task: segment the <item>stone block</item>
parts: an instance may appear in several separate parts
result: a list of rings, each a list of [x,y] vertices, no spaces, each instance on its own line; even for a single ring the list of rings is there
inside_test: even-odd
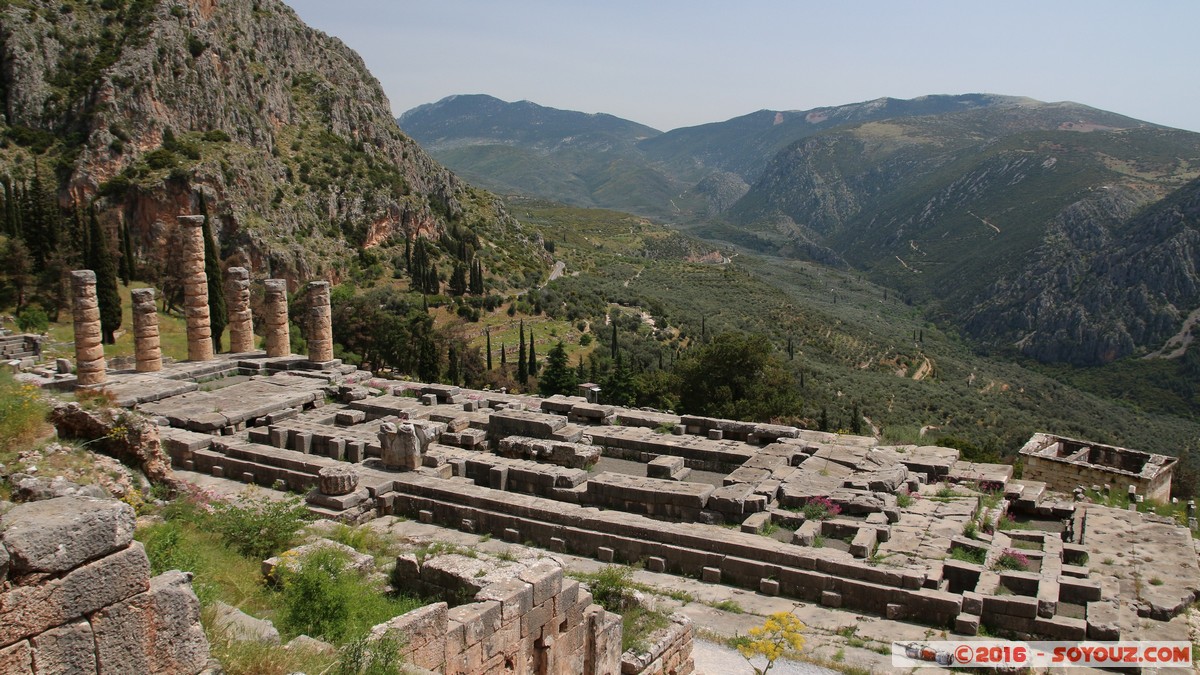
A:
[[[520,535],[519,531],[513,528],[506,528],[503,532],[503,539],[510,543],[520,543]]]
[[[1121,638],[1121,630],[1119,625],[1120,613],[1117,603],[1113,601],[1100,601],[1098,602],[1089,602],[1086,606],[1087,639],[1094,640],[1115,641]]]
[[[62,624],[76,617],[86,615],[149,589],[149,563],[141,543],[134,541],[126,548],[72,570],[61,577],[50,579],[37,586],[13,586],[0,595],[0,646],[5,646]]]
[[[666,571],[666,561],[664,557],[651,556],[647,558],[646,565],[646,569],[651,572],[662,573]]]
[[[676,473],[685,468],[683,459],[679,457],[675,457],[667,455],[662,455],[647,463],[647,477],[669,479]]]
[[[518,574],[518,578],[525,582],[532,584],[533,588],[532,604],[537,605],[542,605],[561,592],[563,583],[563,569],[559,564],[547,560],[538,562],[527,568]]]
[[[720,583],[721,579],[721,569],[718,567],[702,567],[702,581],[709,583]]]
[[[490,584],[479,591],[475,596],[478,601],[494,600],[501,603],[502,611],[502,619],[505,624],[516,621],[532,607],[533,589],[532,585],[517,578],[512,578]]]
[[[529,611],[522,615],[520,619],[520,637],[525,638],[530,637],[535,638],[540,637],[543,629],[553,618],[553,602],[548,601],[541,604],[536,604],[531,607]]]
[[[241,611],[225,603],[218,601],[215,605],[215,613],[213,624],[216,630],[236,641],[255,642],[272,645],[282,644],[280,634],[271,621],[256,618]]]
[[[754,534],[760,534],[763,530],[771,521],[771,513],[764,511],[752,514],[743,521],[740,528],[742,532]]]
[[[974,636],[978,634],[980,623],[980,616],[964,612],[956,616],[955,623],[954,632],[961,635]]]
[[[858,530],[850,544],[850,554],[857,558],[868,558],[874,550],[877,542],[877,530],[872,527],[863,527]]]
[[[1039,575],[1034,573],[1019,571],[1009,570],[1000,572],[999,576],[1000,580],[1000,585],[1018,595],[1024,596],[1037,597],[1040,579]]]
[[[71,496],[18,504],[0,519],[0,531],[11,560],[9,564],[14,574],[37,573],[58,574],[72,569],[87,561],[101,557],[124,548],[132,541],[135,518],[134,510],[123,502]]]
[[[503,491],[507,490],[509,469],[508,467],[500,466],[492,466],[488,471],[488,485],[491,489]]]
[[[81,619],[51,629],[31,638],[30,643],[33,650],[33,670],[40,675],[76,673],[84,674],[97,672],[96,656],[92,628],[86,620]]]
[[[371,635],[379,638],[391,632],[408,639],[402,650],[407,662],[418,667],[433,670],[441,670],[445,662],[446,650],[446,636],[449,625],[447,602],[439,602],[411,611],[372,628]]]
[[[1081,579],[1059,576],[1059,601],[1077,604],[1084,604],[1101,600],[1101,587],[1099,582],[1091,579]]]
[[[1059,641],[1081,641],[1087,638],[1088,623],[1084,620],[1065,616],[1054,616],[1050,617],[1039,617],[1034,620],[1033,627],[1034,632],[1049,639]]]
[[[983,610],[983,601],[982,597],[979,593],[967,591],[962,593],[962,612],[968,614],[981,615]]]
[[[766,578],[760,579],[759,590],[761,594],[772,596],[777,596],[780,592],[780,584],[778,580]]]
[[[0,673],[15,675],[33,675],[32,664],[32,649],[28,641],[24,640],[0,649]]]
[[[615,551],[610,547],[597,547],[597,559],[606,563],[611,563],[614,561]]]
[[[822,606],[833,608],[841,608],[843,598],[841,593],[834,591],[822,591],[820,601]]]
[[[208,643],[200,622],[200,604],[190,585],[190,575],[174,570],[152,578],[149,591],[137,595],[123,602],[104,608],[90,617],[98,665],[100,673],[196,673],[204,668],[209,657]]]
[[[485,601],[465,604],[449,609],[448,618],[451,623],[457,622],[462,625],[464,650],[479,643],[500,628],[502,620],[502,610],[501,603],[494,601]]]

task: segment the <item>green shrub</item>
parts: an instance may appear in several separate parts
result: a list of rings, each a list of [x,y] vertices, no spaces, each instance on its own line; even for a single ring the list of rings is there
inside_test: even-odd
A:
[[[403,662],[401,650],[404,644],[404,637],[388,631],[382,638],[376,639],[362,638],[346,644],[338,651],[339,661],[332,671],[332,675],[390,675],[401,671],[399,667]]]
[[[40,396],[37,387],[16,382],[9,373],[0,373],[0,463],[7,461],[7,456],[28,448],[38,437],[48,429],[46,418],[49,408]]]
[[[184,541],[183,525],[178,522],[165,522],[148,528],[139,535],[151,564],[151,575],[158,575],[169,570],[196,572],[199,566],[198,556]]]
[[[951,559],[979,565],[984,563],[986,556],[986,551],[978,549],[972,549],[960,546],[953,546],[950,552]]]
[[[231,546],[243,555],[262,560],[285,550],[310,517],[306,508],[298,497],[290,496],[280,500],[242,496],[234,502],[213,502],[211,506],[212,512],[208,519],[212,528]]]
[[[374,625],[421,606],[422,602],[408,598],[387,596],[375,589],[356,572],[346,568],[347,556],[343,551],[331,548],[320,548],[278,573],[282,589],[283,608],[281,614],[281,627],[293,634],[305,634],[342,644],[365,637]]]
[[[29,333],[43,333],[49,328],[49,318],[43,309],[38,304],[30,304],[24,308],[16,317],[17,324],[21,331]]]
[[[603,606],[606,610],[619,613],[623,611],[632,596],[633,584],[632,580],[633,568],[618,565],[609,565],[589,577],[587,581],[595,602]]]

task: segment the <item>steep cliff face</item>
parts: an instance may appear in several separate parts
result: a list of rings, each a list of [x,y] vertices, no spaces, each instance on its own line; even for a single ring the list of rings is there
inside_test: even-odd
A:
[[[103,218],[133,224],[135,251],[151,262],[168,248],[176,214],[196,212],[201,191],[217,220],[224,253],[262,273],[299,279],[318,275],[338,278],[340,261],[361,248],[382,245],[399,235],[434,235],[457,223],[499,243],[496,256],[537,259],[534,243],[488,194],[472,189],[435,162],[397,128],[381,88],[354,52],[337,40],[305,26],[290,8],[275,0],[117,0],[83,1],[13,0],[2,4],[3,102],[8,142],[0,152],[0,171],[21,177],[35,158],[56,169],[64,203],[102,196]]]
[[[1033,252],[1030,265],[1017,277],[999,280],[971,311],[964,313],[964,324],[971,333],[1002,344],[1015,344],[1022,352],[1039,360],[1081,363],[1105,363],[1128,354],[1153,350],[1181,330],[1185,318],[1200,305],[1200,179],[1140,212],[1136,210],[1148,197],[1129,188],[1114,187],[1069,206],[1053,220],[1041,245]]]

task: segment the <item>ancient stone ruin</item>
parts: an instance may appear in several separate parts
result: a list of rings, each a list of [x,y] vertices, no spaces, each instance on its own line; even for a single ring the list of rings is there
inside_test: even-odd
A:
[[[71,271],[71,279],[73,298],[73,311],[77,382],[78,386],[95,386],[103,383],[106,378],[106,362],[104,357],[99,309],[96,291],[96,278],[94,272],[87,270]]]
[[[1019,453],[1025,464],[1025,476],[1045,482],[1049,488],[1070,493],[1077,488],[1098,485],[1107,485],[1121,493],[1161,502],[1169,500],[1173,474],[1178,458],[1040,433],[1034,435]]]
[[[131,289],[133,312],[136,367],[137,372],[156,372],[162,370],[162,362],[157,309],[155,305],[155,290],[151,288]]]
[[[200,624],[200,604],[190,586],[190,576],[174,570],[151,578],[149,561],[140,543],[133,540],[135,516],[132,508],[122,502],[81,497],[61,497],[18,505],[0,518],[0,672],[10,675],[53,673],[91,673],[120,675],[142,673],[195,675],[206,668],[209,647]]]
[[[268,279],[264,281],[265,287],[265,333],[265,348],[267,357],[272,358],[286,357],[290,355],[290,332],[287,302],[287,284],[285,279]]]
[[[1127,489],[1114,476],[1143,477],[1136,494],[1162,495],[1173,463],[1118,449],[1037,434],[1026,447],[1027,473],[1016,480],[1011,466],[963,461],[955,449],[932,446],[882,445],[873,438],[755,423],[607,406],[574,396],[539,397],[381,379],[338,361],[251,353],[165,365],[160,373],[111,373],[105,387],[123,405],[134,406],[157,423],[174,467],[272,488],[306,492],[309,509],[323,518],[355,524],[394,514],[415,522],[611,563],[631,564],[821,607],[956,632],[1058,640],[1189,639],[1183,614],[1200,593],[1200,569],[1189,529],[1170,518],[1104,505]],[[486,597],[492,573],[462,560],[401,562],[396,582],[453,589],[457,599],[394,620],[411,635],[430,636],[411,642],[410,657],[444,672],[477,672],[461,664],[519,665],[519,672],[608,672],[579,667],[579,638],[536,611],[537,602],[513,597],[520,614],[534,614],[508,629],[505,597]],[[1106,478],[1076,472],[1066,485],[1039,471],[1038,458],[1107,467]],[[473,627],[481,620],[493,629],[518,632],[501,661]],[[622,672],[687,673],[690,661],[671,672],[661,660],[626,654]],[[517,570],[507,576],[526,584],[517,595],[537,594],[538,581]],[[612,662],[585,638],[584,664]],[[600,613],[582,624],[587,635],[603,633],[608,620]],[[553,593],[567,593],[568,583],[557,579]],[[1074,488],[1087,479],[1091,497]],[[226,375],[244,376],[224,385]]]
[[[183,239],[183,248],[181,266],[184,288],[184,306],[187,324],[188,358],[194,361],[207,361],[213,358],[213,348],[211,330],[207,275],[205,273],[205,263],[203,227],[204,216],[196,215],[178,216]]]
[[[178,468],[309,493],[310,509],[323,517],[357,523],[392,513],[435,525],[617,563],[635,563],[660,571],[973,635],[980,629],[1063,640],[1138,635],[1138,616],[1174,618],[1195,598],[1200,574],[1187,530],[1166,519],[1083,502],[1055,493],[1042,480],[1013,479],[1011,466],[963,462],[955,449],[926,446],[881,446],[873,439],[771,425],[625,409],[591,403],[581,397],[538,397],[373,379],[371,374],[340,365],[323,370],[271,370],[267,362],[229,358],[250,380],[212,392],[194,391],[142,403],[140,409],[163,423],[163,443]],[[1119,533],[1169,561],[1159,573],[1167,583],[1125,591],[1124,574],[1144,573],[1130,560],[1097,568],[1107,549],[1128,546]],[[1019,570],[1001,563],[1019,551]],[[124,388],[116,381],[109,388],[122,399]],[[1166,553],[1176,546],[1190,555]]]
[[[249,271],[243,267],[231,267],[225,272],[226,300],[230,334],[230,353],[246,353],[254,350],[254,339],[252,315],[250,304],[251,299]]]

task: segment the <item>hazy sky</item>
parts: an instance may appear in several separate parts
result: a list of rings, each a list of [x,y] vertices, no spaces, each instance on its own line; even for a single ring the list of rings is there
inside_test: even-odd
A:
[[[308,24],[337,37],[359,52],[384,87],[396,114],[452,94],[486,93],[508,101],[525,99],[554,108],[610,113],[664,130],[722,120],[761,109],[799,110],[879,98],[979,92],[1027,96],[1046,101],[1074,101],[1156,123],[1200,132],[1200,3],[1195,0],[1085,0],[806,1],[796,0],[357,0],[286,0]]]

